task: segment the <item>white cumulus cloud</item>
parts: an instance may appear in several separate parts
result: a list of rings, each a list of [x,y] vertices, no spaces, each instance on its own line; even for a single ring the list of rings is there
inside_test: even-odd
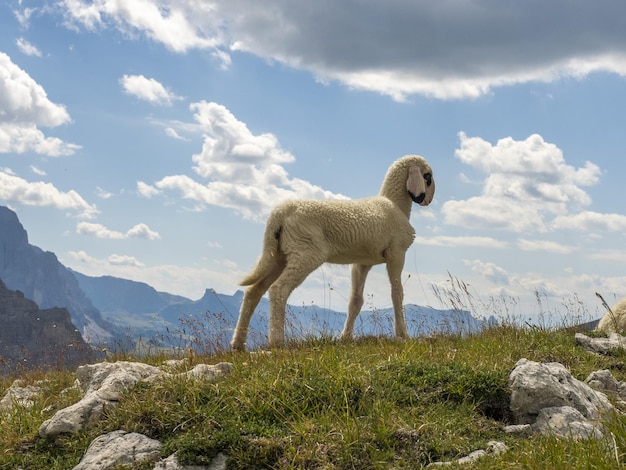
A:
[[[204,101],[190,105],[195,119],[204,137],[204,143],[200,152],[191,158],[196,165],[192,168],[203,181],[199,181],[187,175],[175,175],[167,176],[151,185],[141,182],[137,184],[139,193],[145,197],[152,197],[159,191],[177,191],[186,199],[198,204],[197,209],[210,205],[234,209],[246,218],[258,220],[266,216],[278,202],[294,198],[313,198],[317,199],[344,198],[302,179],[291,177],[283,165],[294,161],[295,157],[281,146],[276,137],[272,133],[254,134],[225,107],[216,103]]]
[[[162,105],[172,105],[174,101],[182,99],[159,82],[152,78],[147,78],[142,75],[125,75],[120,79],[120,83],[125,93],[136,97],[142,100],[147,101],[153,104]]]
[[[65,192],[61,191],[52,184],[44,182],[30,182],[13,174],[12,172],[4,170],[0,170],[0,199],[8,202],[34,206],[49,207],[65,210],[70,210],[77,214],[77,216],[85,218],[93,218],[98,211],[95,205],[88,204],[76,191],[72,190]]]
[[[556,145],[546,142],[538,135],[533,135],[520,142],[509,137],[500,140],[494,145],[478,137],[468,137],[463,133],[459,133],[460,145],[455,154],[461,161],[486,174],[480,195],[464,200],[451,200],[444,203],[442,210],[447,223],[472,228],[498,228],[516,232],[529,231],[548,231],[550,218],[575,212],[592,202],[584,187],[596,184],[599,180],[600,168],[589,161],[582,168],[576,168],[566,163],[562,152]]]
[[[11,59],[7,54],[0,52],[0,153],[18,153],[33,152],[49,156],[71,155],[80,147],[57,138],[45,136],[39,127],[56,127],[70,122],[70,116],[64,106],[51,102],[42,86],[37,83],[23,70],[13,63]]]

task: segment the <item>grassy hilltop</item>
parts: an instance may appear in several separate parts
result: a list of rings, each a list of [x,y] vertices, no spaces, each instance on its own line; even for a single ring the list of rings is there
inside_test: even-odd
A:
[[[44,395],[33,407],[0,416],[0,469],[68,469],[76,465],[91,441],[103,433],[119,429],[141,433],[163,442],[163,457],[177,451],[181,464],[206,465],[221,451],[229,456],[229,468],[266,468],[353,469],[420,468],[434,461],[453,460],[485,447],[489,440],[505,441],[510,451],[497,457],[489,456],[468,468],[573,468],[614,469],[626,464],[626,418],[619,417],[609,422],[610,441],[576,441],[536,436],[525,438],[507,435],[502,428],[510,423],[508,375],[520,357],[541,362],[562,362],[582,381],[594,370],[609,369],[618,380],[626,380],[625,354],[621,351],[609,356],[595,356],[575,345],[573,328],[521,327],[521,322],[502,321],[473,335],[440,335],[401,342],[383,337],[362,337],[346,344],[330,338],[311,338],[292,343],[283,349],[265,352],[203,354],[197,348],[190,357],[193,363],[233,362],[234,371],[216,383],[178,378],[140,384],[128,391],[117,407],[107,410],[103,419],[78,435],[51,440],[38,437],[38,427],[58,409],[76,402],[78,392],[61,392],[74,383],[74,372],[27,373],[21,377],[27,385],[43,380]],[[136,360],[158,365],[166,358],[161,354],[139,358],[124,353],[113,359]],[[145,463],[123,468],[152,469],[155,463]],[[0,380],[0,392],[10,385],[11,379]]]

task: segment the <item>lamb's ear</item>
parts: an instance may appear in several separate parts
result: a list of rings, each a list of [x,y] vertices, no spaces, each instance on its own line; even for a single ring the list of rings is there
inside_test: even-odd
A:
[[[407,189],[414,197],[418,197],[425,193],[425,183],[420,170],[418,166],[412,165],[414,166],[409,167],[408,173],[407,184]]]

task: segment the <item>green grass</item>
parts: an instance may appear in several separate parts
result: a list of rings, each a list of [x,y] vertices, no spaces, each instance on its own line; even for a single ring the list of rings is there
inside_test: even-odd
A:
[[[509,420],[507,379],[516,362],[523,357],[540,362],[561,361],[582,381],[592,370],[610,369],[618,380],[625,380],[624,353],[603,357],[593,355],[574,345],[573,331],[500,325],[470,337],[444,335],[401,342],[390,339],[370,337],[344,343],[325,338],[311,339],[267,354],[245,353],[222,353],[207,357],[194,357],[194,362],[232,361],[235,371],[216,383],[174,378],[151,384],[140,384],[128,391],[118,407],[107,412],[105,418],[77,436],[50,440],[38,437],[38,426],[55,411],[43,409],[54,403],[67,407],[76,396],[60,393],[73,382],[73,374],[60,372],[22,377],[29,383],[44,379],[45,396],[32,408],[0,416],[0,469],[18,468],[39,469],[68,469],[76,465],[90,442],[100,434],[118,429],[143,433],[164,443],[163,457],[177,451],[181,462],[190,465],[207,465],[220,451],[229,455],[229,468],[338,468],[342,469],[419,468],[433,461],[457,459],[485,446],[489,440],[504,440],[511,449],[502,456],[486,458],[470,468],[614,468],[626,462],[626,420],[619,417],[609,424],[613,436],[608,442],[578,442],[535,436],[528,438],[511,437],[502,430]],[[149,357],[141,359],[156,364],[162,357]],[[9,380],[0,382],[0,391],[10,385]],[[138,464],[133,468],[148,469],[154,465]]]

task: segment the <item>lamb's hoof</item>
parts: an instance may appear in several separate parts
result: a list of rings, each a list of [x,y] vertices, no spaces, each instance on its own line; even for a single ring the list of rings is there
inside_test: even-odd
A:
[[[246,348],[246,347],[245,343],[241,344],[237,343],[231,343],[231,347],[234,352],[245,352]]]
[[[351,334],[341,334],[339,338],[339,341],[342,342],[349,342],[353,339]]]

